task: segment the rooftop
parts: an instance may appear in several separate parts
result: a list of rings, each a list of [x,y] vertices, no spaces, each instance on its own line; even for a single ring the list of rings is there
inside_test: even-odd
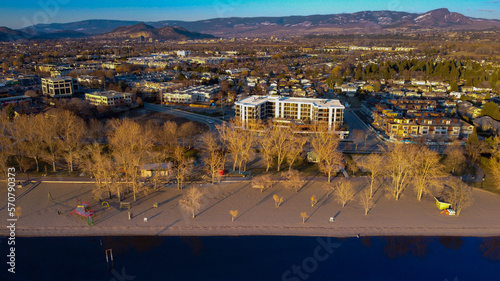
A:
[[[85,95],[90,95],[106,97],[120,96],[131,95],[130,93],[122,93],[114,91],[104,91],[102,92],[98,92],[88,93]]]
[[[256,106],[262,104],[266,102],[287,102],[292,103],[311,104],[316,107],[321,108],[328,108],[333,107],[340,108],[344,108],[340,101],[336,99],[329,99],[307,98],[294,97],[274,96],[250,96],[237,102],[237,104],[243,105],[247,105]]]
[[[73,78],[69,76],[60,76],[56,77],[51,77],[41,78],[47,80],[54,82],[70,80],[74,79]]]

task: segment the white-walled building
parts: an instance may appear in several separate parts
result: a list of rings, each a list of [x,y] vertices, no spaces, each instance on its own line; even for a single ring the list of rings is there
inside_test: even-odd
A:
[[[177,56],[181,57],[185,57],[189,56],[191,52],[186,50],[179,50],[176,52]]]
[[[73,94],[79,90],[79,86],[75,78],[69,77],[51,77],[49,78],[42,78],[42,91],[43,95],[47,95],[56,98],[71,98]]]
[[[180,89],[170,93],[163,93],[163,102],[168,103],[181,103],[202,102],[209,102],[215,94],[217,94],[220,90],[220,86],[193,86],[184,89]]]
[[[333,99],[299,98],[294,97],[272,96],[250,96],[235,103],[236,118],[242,121],[244,124],[251,120],[281,119],[290,120],[299,120],[308,123],[327,123],[330,130],[338,130],[343,123],[344,107],[339,100]]]
[[[85,98],[90,104],[98,106],[101,105],[109,106],[113,107],[127,105],[132,104],[132,95],[129,93],[122,93],[114,91],[104,91],[106,92],[101,92],[89,93],[85,94]]]

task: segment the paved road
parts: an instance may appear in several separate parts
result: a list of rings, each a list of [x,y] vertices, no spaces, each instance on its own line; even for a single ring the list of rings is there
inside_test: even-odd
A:
[[[184,111],[175,109],[171,106],[161,105],[148,103],[144,103],[146,109],[149,110],[164,113],[194,121],[200,122],[206,124],[210,130],[216,130],[216,125],[220,125],[225,122],[217,118],[210,117],[199,114]]]
[[[462,176],[462,180],[472,182],[480,182],[484,181],[484,177],[485,177],[484,171],[480,166],[475,163],[471,162],[472,161],[467,160],[467,164],[470,165],[474,166],[476,169],[476,174],[474,175],[464,175]]]
[[[353,112],[355,109],[346,108],[344,112],[344,119],[345,123],[349,126],[349,130],[350,134],[348,140],[353,142],[342,142],[339,146],[342,151],[355,152],[355,144],[358,143],[358,152],[381,152],[383,151],[380,145],[385,146],[384,142],[380,140],[380,136],[375,132],[367,125]],[[351,133],[356,129],[361,131],[367,136],[366,141],[366,145],[364,137],[361,137],[361,139],[355,139],[355,136]]]

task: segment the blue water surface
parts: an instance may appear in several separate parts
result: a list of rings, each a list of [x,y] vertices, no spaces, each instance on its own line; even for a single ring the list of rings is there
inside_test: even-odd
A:
[[[3,264],[0,280],[69,280],[73,281],[86,280],[124,281],[129,280],[215,280],[220,281],[257,280],[399,280],[434,280],[439,281],[500,280],[500,237],[487,238],[433,237],[372,237],[348,238],[259,236],[240,236],[236,237],[96,237],[16,238],[16,274],[8,273],[6,260],[9,249],[5,238],[0,239],[0,246]],[[113,249],[113,263],[106,263],[105,249]]]

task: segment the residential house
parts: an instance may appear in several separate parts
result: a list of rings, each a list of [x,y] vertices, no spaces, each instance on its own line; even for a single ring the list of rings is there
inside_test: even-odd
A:
[[[481,113],[481,108],[475,107],[472,103],[465,101],[462,102],[458,103],[458,108],[457,108],[459,113],[468,117],[472,119],[479,117],[479,116]]]
[[[489,131],[497,135],[500,135],[500,122],[496,120],[495,120],[489,116],[483,116],[479,118],[478,118],[473,121],[473,123],[483,131]]]

